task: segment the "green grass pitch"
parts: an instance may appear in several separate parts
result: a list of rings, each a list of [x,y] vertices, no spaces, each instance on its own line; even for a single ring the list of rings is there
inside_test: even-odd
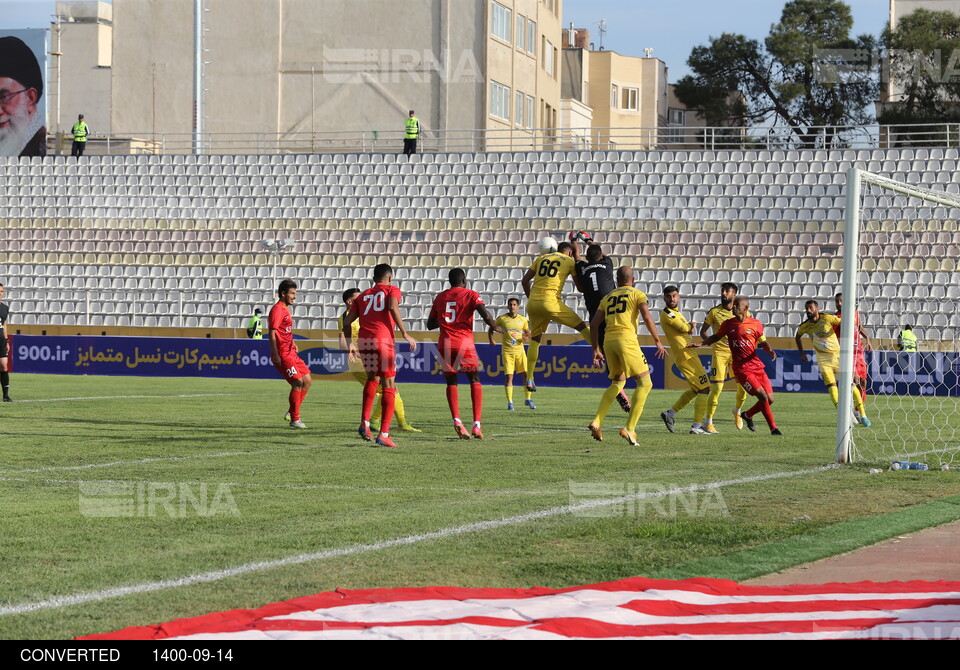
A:
[[[834,411],[827,394],[779,394],[774,409],[785,438],[772,438],[758,415],[758,433],[736,432],[730,414],[735,394],[724,394],[717,419],[719,436],[687,436],[692,406],[678,416],[678,435],[668,434],[658,416],[680,392],[653,391],[638,429],[639,447],[631,447],[616,434],[625,416],[615,404],[606,422],[604,443],[594,442],[587,431],[602,390],[543,388],[534,396],[540,410],[523,409],[521,388],[516,391],[517,412],[508,413],[502,388],[485,386],[484,441],[455,439],[441,385],[401,385],[409,419],[423,434],[392,432],[401,449],[374,448],[357,437],[361,386],[354,382],[316,381],[302,411],[308,431],[291,431],[283,421],[287,385],[276,381],[67,377],[13,375],[15,403],[0,405],[0,498],[5,522],[0,526],[0,608],[20,608],[56,597],[90,594],[339,549],[351,551],[201,583],[0,615],[0,638],[63,638],[236,608],[246,608],[334,589],[444,585],[474,587],[561,587],[661,573],[680,566],[816,532],[836,523],[884,514],[960,493],[956,471],[869,474],[869,464],[819,470],[833,461]],[[792,475],[664,496],[659,491],[777,474]],[[596,508],[562,509],[588,500],[624,497],[621,501]],[[467,525],[504,519],[510,521],[478,530]],[[462,387],[461,410],[469,418],[469,393]]]

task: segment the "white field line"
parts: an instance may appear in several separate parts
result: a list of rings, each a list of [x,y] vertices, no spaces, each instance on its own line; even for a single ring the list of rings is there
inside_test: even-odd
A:
[[[305,446],[307,445],[281,448],[240,452],[222,452],[211,454],[201,454],[184,456],[162,457],[123,461],[117,461],[70,466],[47,466],[39,468],[18,470],[0,470],[0,475],[12,475],[33,474],[47,472],[83,470],[100,468],[141,465],[153,463],[244,456],[307,450],[322,448],[324,445]],[[555,429],[517,433],[507,433],[492,435],[490,437],[505,437],[556,432],[576,432],[569,429]]]
[[[231,457],[243,456],[317,449],[317,446],[296,446],[290,447],[252,451],[230,452],[223,452],[211,454],[201,454],[182,456],[149,458],[127,461],[118,461],[71,466],[48,466],[40,468],[20,470],[0,470],[0,474],[9,475],[16,475],[60,471],[75,471],[118,466],[139,465],[162,462]]]
[[[169,395],[135,395],[113,396],[68,397],[64,398],[32,399],[22,400],[18,400],[16,404],[25,403],[44,403],[93,400],[130,399],[182,399],[212,397],[233,397],[243,395],[241,394],[219,394],[191,394]]]
[[[498,495],[559,495],[567,492],[563,490],[545,490],[541,491],[498,489],[466,489],[427,487],[398,487],[394,488],[333,485],[262,484],[231,482],[202,482],[198,481],[172,482],[147,481],[127,479],[118,480],[110,479],[102,480],[72,479],[10,478],[0,478],[0,483],[67,484],[71,485],[88,484],[142,484],[150,486],[209,486],[237,488],[304,490],[327,490],[398,493],[411,492],[433,492],[444,493]]]
[[[449,538],[465,534],[490,530],[612,505],[622,504],[632,501],[709,490],[738,485],[818,473],[833,469],[838,466],[830,465],[824,467],[756,476],[660,491],[646,492],[606,499],[593,500],[500,519],[473,523],[374,543],[327,550],[279,559],[249,563],[232,568],[184,576],[177,578],[62,596],[56,596],[48,599],[0,607],[0,616],[15,615],[100,601],[124,596],[158,591],[184,586],[221,581],[228,578],[266,570],[333,558],[348,556],[397,547],[414,545],[422,542]]]

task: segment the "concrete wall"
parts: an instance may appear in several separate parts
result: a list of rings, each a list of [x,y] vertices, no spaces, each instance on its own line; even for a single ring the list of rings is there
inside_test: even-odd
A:
[[[476,127],[483,122],[484,5],[465,2],[455,13],[444,0],[413,0],[399,4],[371,0],[206,0],[206,68],[205,131],[215,133],[298,133],[371,130],[394,131],[401,138],[408,109],[415,109],[425,129]],[[115,0],[114,79],[114,131],[128,133],[192,133],[193,0]]]
[[[658,59],[623,56],[611,51],[596,51],[590,53],[590,105],[593,109],[594,125],[599,128],[630,129],[601,133],[601,137],[622,148],[651,148],[657,143],[657,129],[665,124],[669,104],[666,65]],[[625,90],[637,90],[635,109],[630,109],[625,103]],[[616,87],[616,101],[613,100],[613,87]]]
[[[493,35],[493,0],[486,0],[487,50],[486,71],[488,83],[486,91],[486,120],[480,127],[496,131],[486,148],[522,149],[538,147],[543,141],[543,134],[531,130],[558,127],[562,67],[560,44],[560,1],[556,2],[553,10],[541,0],[495,0],[510,11],[510,39],[507,41]],[[491,80],[509,88],[510,106],[509,119],[505,120],[491,114]],[[522,122],[516,111],[516,94],[522,93],[525,101]],[[553,62],[553,75],[548,73],[545,66],[548,46]],[[528,21],[537,24],[531,47]],[[529,119],[527,97],[533,98],[533,121]],[[523,17],[525,26],[522,37],[518,39],[519,32],[518,17]]]
[[[58,50],[63,54],[59,59],[60,73],[60,129],[68,134],[79,114],[83,113],[92,133],[109,133],[111,129],[110,107],[111,103],[112,27],[112,6],[102,2],[57,2],[55,11],[61,18],[59,44],[55,25],[51,31],[50,45],[52,53]],[[57,57],[51,54],[49,62],[48,130],[53,133],[57,132]]]

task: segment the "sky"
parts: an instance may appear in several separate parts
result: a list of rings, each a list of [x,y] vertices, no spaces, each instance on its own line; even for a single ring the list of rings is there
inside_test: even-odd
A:
[[[564,26],[573,25],[591,30],[591,40],[599,49],[600,37],[596,23],[605,18],[607,26],[603,47],[627,56],[643,56],[645,47],[654,49],[654,56],[664,61],[669,69],[669,81],[674,82],[690,72],[685,62],[694,46],[707,43],[710,37],[726,32],[742,33],[751,38],[761,40],[769,33],[770,26],[778,21],[786,0],[564,0],[563,16]],[[48,27],[55,6],[54,0],[0,0],[0,28]],[[889,0],[846,0],[854,15],[854,35],[866,33],[878,36],[886,24],[889,10]]]
[[[645,47],[654,49],[653,55],[666,63],[671,84],[691,72],[685,63],[694,46],[708,43],[710,37],[716,37],[725,32],[742,34],[761,41],[769,34],[770,27],[779,21],[786,0],[600,0],[564,0],[563,17],[565,28],[572,22],[576,28],[588,28],[596,48],[600,47],[600,35],[596,23],[605,18],[607,31],[603,41],[604,48],[628,56],[643,56]],[[878,36],[887,24],[889,13],[889,0],[844,0],[851,8],[854,20],[853,35],[868,34]]]

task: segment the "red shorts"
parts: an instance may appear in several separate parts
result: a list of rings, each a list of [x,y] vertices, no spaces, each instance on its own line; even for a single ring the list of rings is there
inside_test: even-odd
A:
[[[479,371],[480,365],[474,341],[470,338],[460,340],[441,340],[438,344],[438,351],[442,370],[444,374],[455,374],[459,372],[470,373]]]
[[[358,343],[358,348],[361,363],[368,374],[373,374],[383,379],[396,378],[396,358],[395,345],[393,340],[359,338]]]
[[[750,370],[746,371],[735,371],[735,376],[738,382],[748,394],[755,396],[758,389],[764,390],[768,396],[772,396],[773,391],[771,383],[765,371],[759,370]]]
[[[854,366],[854,377],[865,380],[867,379],[867,365],[865,360],[865,356],[861,353],[855,357]]]
[[[300,379],[310,374],[310,369],[302,359],[297,356],[292,358],[282,359],[280,366],[275,366],[277,369],[286,380],[295,380]]]

